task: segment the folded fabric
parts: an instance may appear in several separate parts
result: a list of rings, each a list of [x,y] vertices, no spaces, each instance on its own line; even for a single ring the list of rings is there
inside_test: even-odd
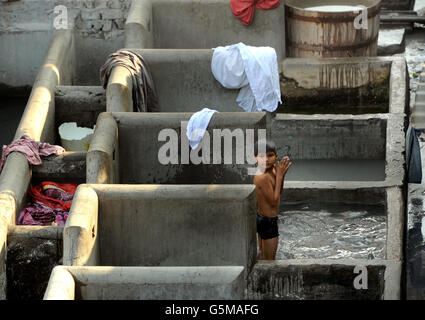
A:
[[[187,130],[186,134],[189,141],[190,147],[195,150],[202,140],[203,137],[211,119],[214,113],[218,112],[217,110],[213,110],[208,108],[205,108],[193,114],[190,119],[187,125]]]
[[[61,155],[65,150],[63,147],[55,145],[51,145],[47,143],[39,143],[24,134],[23,136],[8,145],[3,146],[2,151],[2,155],[0,161],[0,173],[2,169],[8,155],[13,152],[19,152],[25,155],[29,163],[33,165],[39,165],[42,163],[41,156],[47,156],[52,154]]]
[[[18,225],[49,225],[54,222],[57,226],[64,226],[68,217],[68,212],[64,212],[59,210],[52,209],[44,206],[38,203],[34,203],[30,202],[25,207],[20,213],[18,219]]]
[[[214,76],[225,88],[234,89],[241,88],[236,101],[239,106],[247,112],[266,111],[272,112],[276,110],[281,100],[281,96],[276,52],[272,47],[257,47],[247,46],[241,42],[230,46],[214,48],[211,66],[212,72]]]
[[[421,152],[419,142],[415,130],[410,124],[406,133],[406,163],[407,175],[408,183],[416,183],[420,184],[422,180],[422,173]]]
[[[241,20],[244,25],[250,25],[254,17],[255,8],[264,10],[271,9],[278,7],[280,3],[280,0],[231,0],[230,3],[232,11],[235,16]]]
[[[54,221],[55,217],[55,210],[44,206],[38,203],[29,202],[20,213],[18,217],[17,225],[43,225],[48,224]]]
[[[65,225],[69,212],[74,194],[78,185],[69,183],[61,184],[47,181],[40,184],[29,189],[29,193],[31,200],[21,211],[19,214],[17,223],[21,225],[46,225],[48,224]]]
[[[114,67],[118,66],[122,66],[128,69],[132,76],[133,87],[132,91],[133,107],[133,111],[138,112],[158,112],[159,110],[158,100],[153,79],[149,70],[148,66],[141,55],[129,50],[120,50],[111,54],[110,54],[107,60],[100,70],[100,78],[103,88],[106,89],[110,75]]]
[[[29,195],[32,197],[33,201],[38,202],[51,208],[56,209],[60,209],[66,211],[70,209],[73,196],[78,186],[77,184],[68,183],[64,184],[60,184],[48,181],[44,181],[39,185],[32,187],[29,191]]]

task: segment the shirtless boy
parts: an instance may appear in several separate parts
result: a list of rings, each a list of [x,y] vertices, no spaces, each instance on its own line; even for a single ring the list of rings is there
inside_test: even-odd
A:
[[[278,216],[280,200],[280,195],[283,189],[284,178],[291,164],[289,157],[284,157],[281,161],[277,161],[278,157],[275,144],[268,139],[267,141],[259,141],[255,146],[254,152],[258,166],[256,174],[254,178],[254,183],[256,186],[256,197],[258,206],[257,221],[258,242],[260,251],[259,259],[270,260],[274,260],[277,249],[279,232],[278,231]]]

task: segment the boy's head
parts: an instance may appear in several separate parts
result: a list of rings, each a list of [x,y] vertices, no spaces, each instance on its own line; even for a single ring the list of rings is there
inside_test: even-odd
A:
[[[275,143],[273,141],[269,140],[261,140],[257,141],[254,147],[254,155],[259,166],[265,168],[265,169],[269,169],[273,167],[278,158],[278,156]]]

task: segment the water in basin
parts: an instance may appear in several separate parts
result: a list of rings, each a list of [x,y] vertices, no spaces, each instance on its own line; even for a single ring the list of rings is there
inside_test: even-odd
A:
[[[354,259],[385,259],[386,237],[386,222],[385,207],[380,205],[353,205],[321,204],[313,204],[288,205],[279,213],[279,244],[275,259],[305,259],[309,258]]]

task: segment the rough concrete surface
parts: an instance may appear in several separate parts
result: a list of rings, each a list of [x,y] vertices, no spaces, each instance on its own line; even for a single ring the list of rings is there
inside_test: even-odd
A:
[[[7,278],[7,294],[6,296],[8,300],[39,300],[43,298],[52,269],[61,263],[62,255],[62,227],[50,227],[49,231],[39,227],[20,227],[16,226],[9,230],[7,249],[7,266],[6,270]]]
[[[319,260],[311,259],[260,261],[255,265],[248,281],[248,299],[257,299],[291,300],[326,299],[353,300],[376,300],[387,299],[392,300],[400,298],[400,262],[383,260],[343,260],[323,259]],[[361,271],[367,273],[368,286],[364,289],[356,289],[353,282],[360,272],[354,273],[355,266],[367,268]]]
[[[52,274],[44,299],[49,300],[71,300],[75,299],[88,300],[152,300],[165,299],[190,300],[195,299],[218,300],[241,299],[245,298],[246,282],[244,278],[244,268],[240,266],[203,266],[201,267],[57,267]]]
[[[233,265],[244,266],[248,273],[254,263],[256,255],[255,216],[255,200],[254,187],[248,185],[98,185],[80,185],[74,198],[71,212],[64,230],[64,265],[138,266],[220,266]],[[95,190],[99,200],[99,213],[82,192],[83,188]],[[98,215],[99,227],[91,230]],[[95,238],[98,238],[99,245],[97,248]],[[94,257],[90,262],[89,256]]]

